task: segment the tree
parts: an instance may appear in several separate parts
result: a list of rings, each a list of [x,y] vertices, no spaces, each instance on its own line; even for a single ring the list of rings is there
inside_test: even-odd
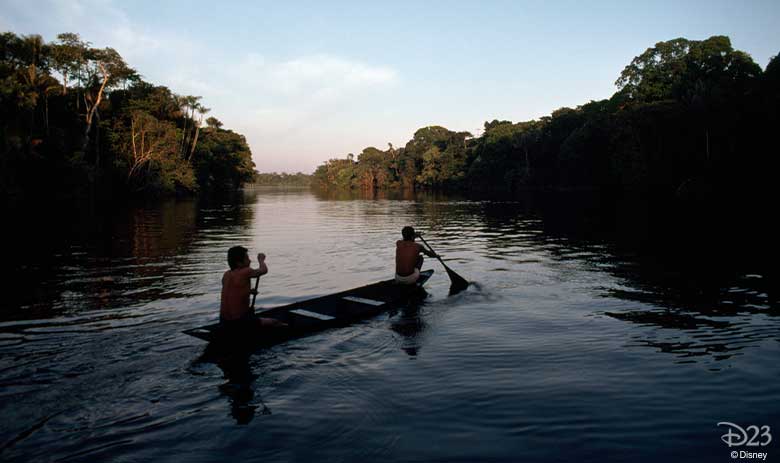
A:
[[[374,147],[369,147],[364,149],[358,157],[357,168],[356,172],[359,184],[364,189],[373,189],[386,187],[390,179],[389,170],[389,159],[384,152]]]
[[[420,172],[416,177],[416,182],[421,185],[429,187],[437,186],[442,183],[443,175],[440,168],[441,160],[441,151],[438,146],[433,145],[422,154],[422,168]]]
[[[90,132],[92,128],[95,115],[104,96],[104,92],[108,89],[116,87],[128,81],[137,79],[137,73],[125,63],[123,59],[116,50],[108,47],[103,49],[88,49],[86,55],[85,78],[84,83],[85,125],[83,139],[82,152],[86,152],[90,142]],[[96,156],[95,164],[99,165],[99,158]]]
[[[425,155],[428,152],[428,162],[431,162],[435,156],[429,150],[434,146],[438,146],[440,151],[446,149],[447,141],[450,137],[452,132],[445,128],[440,126],[430,126],[416,130],[412,139],[407,143],[403,149],[403,153],[398,157],[401,183],[408,188],[412,188],[428,177],[420,177],[420,174],[423,170],[426,162]]]
[[[191,164],[182,159],[177,148],[178,137],[175,125],[172,121],[161,121],[145,111],[133,110],[125,123],[130,126],[117,127],[117,131],[120,135],[120,144],[119,149],[127,163],[127,182],[136,191],[172,193],[181,191],[192,192],[197,189],[194,173]]]
[[[356,172],[356,163],[353,161],[354,157],[351,153],[347,159],[331,159],[317,167],[313,175],[314,184],[322,188],[329,188],[331,187],[343,189],[349,189],[355,186]]]
[[[198,141],[199,134],[200,128],[202,124],[203,116],[208,113],[210,109],[198,104],[196,108],[199,114],[199,118],[195,126],[196,127],[194,137],[191,144],[189,154],[187,157],[188,162],[191,159]]]
[[[183,156],[190,150],[191,140],[190,140],[192,128],[188,126],[191,121],[193,126],[195,125],[194,114],[200,107],[199,101],[203,98],[200,96],[195,96],[190,95],[178,97],[178,98],[183,120],[183,129],[181,138],[180,149]]]
[[[780,89],[780,53],[771,58],[764,71],[764,79],[768,84],[773,85],[775,89]]]
[[[206,190],[216,190],[237,189],[243,184],[253,181],[255,173],[255,165],[252,159],[252,154],[244,136],[229,130],[217,129],[203,130],[199,143],[196,147],[192,160],[199,185]]]
[[[708,87],[722,89],[728,87],[740,91],[744,89],[748,81],[760,75],[761,70],[746,53],[734,50],[728,37],[722,36],[714,36],[702,41],[694,41],[680,38],[658,43],[633,59],[631,63],[625,67],[616,83],[621,94],[633,102],[649,102],[667,99],[680,99],[695,92],[697,81]]]
[[[129,139],[126,143],[125,151],[129,161],[128,180],[132,178],[139,173],[141,168],[155,159],[161,159],[165,156],[170,154],[170,140],[171,127],[162,123],[153,116],[142,111],[135,111],[131,114]]]
[[[35,109],[41,95],[45,95],[50,84],[49,76],[46,73],[46,65],[44,53],[44,43],[43,38],[39,35],[22,36],[21,47],[19,51],[26,65],[19,70],[19,79],[24,87],[28,103],[30,119],[30,127],[33,132],[35,131]]]
[[[422,155],[422,163],[421,170],[417,178],[418,184],[428,187],[445,187],[458,185],[465,177],[466,160],[467,156],[465,139],[472,136],[467,132],[448,132],[439,134],[440,138],[429,147]]]
[[[223,123],[216,118],[214,117],[210,117],[206,119],[206,123],[209,128],[216,129],[220,129],[223,125]]]
[[[68,91],[68,85],[70,78],[76,76],[86,61],[86,56],[89,44],[81,40],[79,35],[74,33],[62,33],[57,35],[57,42],[51,45],[51,55],[52,67],[62,76],[62,95],[67,95]]]
[[[221,183],[232,189],[252,179],[254,165],[245,139],[239,134],[222,130],[218,121],[209,128],[208,149],[199,150],[203,139],[202,123],[209,110],[201,104],[198,97],[187,97],[183,108],[170,89],[143,81],[113,48],[94,48],[75,33],[61,33],[53,43],[46,43],[39,35],[21,36],[8,32],[0,34],[0,190],[3,204],[19,202],[18,198],[44,197],[52,191],[58,191],[58,197],[98,195],[111,198],[111,193],[142,192],[146,194],[192,193],[198,189],[193,166],[198,166],[198,180],[203,179],[206,184]],[[211,153],[215,159],[198,159],[201,153]]]

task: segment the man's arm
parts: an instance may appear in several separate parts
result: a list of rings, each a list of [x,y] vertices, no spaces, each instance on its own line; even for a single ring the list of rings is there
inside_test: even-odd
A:
[[[435,253],[436,252],[430,251],[424,246],[418,243],[418,244],[420,251],[421,252],[427,256],[430,257],[434,258],[439,256]]]
[[[259,277],[268,273],[268,268],[265,262],[266,255],[260,252],[257,256],[258,262],[259,264],[257,269],[251,269],[250,278]]]

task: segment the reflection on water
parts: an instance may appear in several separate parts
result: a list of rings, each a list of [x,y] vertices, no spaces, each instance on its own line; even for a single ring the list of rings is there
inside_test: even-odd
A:
[[[211,203],[171,202],[103,214],[92,211],[53,211],[7,239],[11,265],[10,288],[0,316],[0,454],[4,461],[73,460],[221,460],[227,453],[247,460],[484,461],[550,460],[550,448],[559,460],[602,461],[606,451],[613,461],[678,461],[682,447],[708,461],[722,459],[717,421],[770,424],[778,417],[777,356],[780,350],[780,323],[770,242],[734,222],[715,227],[711,216],[638,203],[566,196],[500,201],[405,193],[312,193],[306,190],[257,189],[239,198]],[[437,261],[429,258],[424,266],[435,268],[427,301],[353,325],[243,355],[218,356],[180,331],[215,320],[226,250],[237,243],[267,254],[270,273],[261,280],[258,306],[275,306],[389,278],[393,271],[394,243],[407,223],[416,226],[452,268],[475,284],[456,296],[448,297],[449,280]]]
[[[666,222],[653,216],[649,205],[619,204],[607,207],[597,202],[565,197],[574,204],[562,204],[560,198],[536,210],[529,210],[528,203],[506,204],[489,204],[481,210],[484,214],[482,234],[491,243],[488,257],[502,261],[513,260],[518,264],[540,262],[551,259],[554,265],[560,267],[562,277],[568,273],[564,268],[574,263],[578,273],[583,267],[613,276],[611,285],[600,285],[601,296],[608,300],[621,300],[626,303],[623,311],[602,313],[616,319],[658,329],[631,333],[627,345],[647,346],[688,359],[704,356],[716,361],[729,359],[732,354],[766,339],[778,339],[780,324],[771,318],[780,314],[777,302],[771,295],[770,273],[758,274],[767,270],[766,258],[759,250],[749,254],[742,251],[756,246],[755,237],[748,229],[742,233],[718,232],[709,221],[699,223],[700,217],[684,218],[665,215]],[[529,246],[531,250],[545,252],[544,259],[527,259]],[[763,242],[763,246],[773,246],[772,242]]]
[[[401,336],[400,348],[411,357],[416,357],[424,344],[423,339],[427,326],[422,309],[418,304],[417,306],[405,307],[399,310],[389,326],[393,331]]]
[[[210,230],[224,239],[231,229],[244,229],[252,220],[253,209],[250,204],[242,203],[199,208],[195,201],[168,201],[160,204],[102,214],[91,211],[65,211],[62,216],[46,218],[61,225],[55,233],[41,237],[36,234],[40,229],[33,224],[30,236],[15,236],[16,240],[36,243],[23,247],[11,248],[11,262],[16,265],[10,275],[12,291],[9,302],[0,314],[0,319],[47,318],[54,314],[91,309],[109,309],[179,297],[192,292],[186,281],[188,277],[195,279],[203,275],[197,260],[192,258],[193,244],[203,227],[216,222],[218,226]]]
[[[257,397],[253,388],[253,383],[258,376],[252,370],[250,363],[251,352],[232,352],[228,353],[215,351],[209,346],[197,362],[215,363],[223,373],[226,382],[218,386],[219,391],[227,397],[230,405],[230,414],[237,424],[247,424],[252,421],[258,408],[261,415],[270,415],[271,411],[259,397]]]

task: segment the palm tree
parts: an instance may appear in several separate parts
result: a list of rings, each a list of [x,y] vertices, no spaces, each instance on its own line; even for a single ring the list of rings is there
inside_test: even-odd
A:
[[[193,141],[190,148],[190,152],[187,160],[189,161],[194,153],[195,147],[197,143],[199,134],[199,130],[203,120],[203,116],[211,110],[199,104],[198,103],[197,108],[199,115],[199,119],[196,125],[196,129]]]
[[[185,96],[175,95],[175,98],[179,107],[179,109],[182,115],[183,123],[182,138],[180,143],[180,147],[179,151],[182,152],[184,151],[184,143],[186,135],[187,125],[187,117],[188,101],[188,97]]]
[[[199,100],[203,97],[199,96],[190,96],[179,97],[179,103],[183,113],[184,125],[180,147],[180,151],[183,158],[187,151],[187,146],[189,146],[188,139],[192,129],[188,127],[190,120],[194,123],[194,114],[198,107],[200,107]]]

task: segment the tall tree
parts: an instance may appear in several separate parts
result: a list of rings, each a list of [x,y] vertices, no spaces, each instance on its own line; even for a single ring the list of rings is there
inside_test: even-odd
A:
[[[358,157],[357,170],[358,181],[363,189],[369,190],[386,187],[389,180],[389,159],[384,152],[374,147],[369,147],[364,149]]]
[[[210,109],[198,104],[196,109],[197,109],[199,115],[199,119],[195,125],[196,128],[193,140],[191,144],[189,153],[187,157],[188,162],[191,159],[198,141],[199,133],[203,120],[203,116],[209,112],[210,112]]]
[[[213,129],[217,129],[221,128],[224,124],[221,121],[216,118],[212,116],[212,117],[207,118],[206,121],[208,127]]]
[[[51,45],[51,53],[52,67],[61,75],[62,81],[62,95],[67,95],[69,81],[73,78],[78,75],[79,71],[85,64],[87,52],[89,48],[89,44],[81,40],[79,34],[73,33],[62,33],[57,35],[57,42]]]
[[[83,137],[82,152],[86,153],[90,143],[90,135],[95,115],[102,101],[106,90],[120,85],[129,80],[137,79],[137,73],[125,63],[123,59],[116,50],[108,47],[103,49],[89,49],[86,56],[87,60],[84,87],[83,100],[85,107],[85,125]],[[96,158],[96,165],[100,161]]]
[[[195,121],[194,118],[194,114],[200,106],[199,101],[203,98],[200,96],[195,96],[190,95],[180,97],[179,100],[182,113],[183,127],[180,148],[183,157],[185,157],[190,150],[191,140],[194,135],[190,133],[194,130]]]
[[[724,36],[714,36],[702,41],[696,41],[680,38],[658,43],[633,59],[631,63],[625,67],[616,83],[622,94],[630,100],[640,102],[649,102],[667,99],[679,99],[696,92],[697,83],[713,88],[743,91],[750,80],[761,74],[761,69],[746,53],[733,49],[729,38]]]

